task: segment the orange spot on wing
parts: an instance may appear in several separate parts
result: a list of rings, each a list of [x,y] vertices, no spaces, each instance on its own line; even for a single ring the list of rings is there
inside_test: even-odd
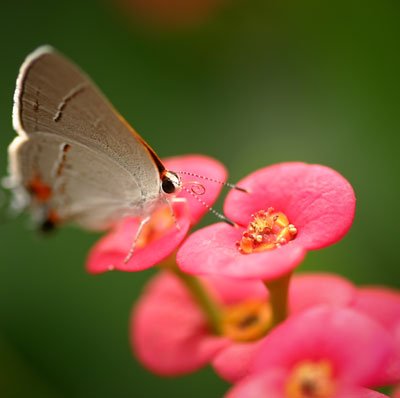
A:
[[[27,189],[28,187],[29,192],[40,202],[47,202],[50,198],[52,194],[52,190],[50,186],[48,184],[44,183],[40,176],[36,175],[29,183]]]

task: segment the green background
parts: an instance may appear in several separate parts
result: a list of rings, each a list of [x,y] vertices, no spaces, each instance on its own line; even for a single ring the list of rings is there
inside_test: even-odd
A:
[[[2,0],[0,4],[0,115],[1,175],[6,173],[6,147],[14,136],[11,124],[12,98],[18,69],[25,56],[39,45],[49,43],[68,55],[90,74],[118,109],[162,156],[189,153],[203,153],[216,157],[226,164],[233,182],[256,169],[276,162],[296,160],[326,164],[341,172],[354,186],[358,200],[356,218],[350,233],[337,245],[309,255],[300,270],[327,270],[337,272],[360,284],[384,284],[399,288],[399,193],[400,17],[400,3],[394,0],[358,1],[303,1],[235,0],[213,15],[204,24],[174,30],[156,29],[128,15],[112,2],[86,1]],[[152,271],[135,274],[114,273],[93,277],[85,273],[84,266],[86,253],[99,236],[69,227],[46,240],[30,230],[27,216],[11,220],[4,209],[0,226],[0,397],[220,397],[228,386],[207,369],[192,375],[175,379],[157,378],[139,366],[131,354],[128,342],[128,319],[132,305]],[[7,208],[7,195],[2,194],[2,207]],[[208,215],[205,222],[215,222],[214,218]]]

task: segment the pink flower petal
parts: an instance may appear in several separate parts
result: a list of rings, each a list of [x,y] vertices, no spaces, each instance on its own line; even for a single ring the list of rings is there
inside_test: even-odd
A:
[[[258,278],[266,280],[276,279],[286,274],[294,269],[303,259],[306,252],[302,247],[292,242],[278,249],[266,251],[260,253],[244,254],[240,253],[234,243],[241,238],[242,230],[223,223],[218,223],[199,230],[190,235],[178,252],[177,257],[177,262],[183,271],[193,274],[215,274],[223,276],[239,278]]]
[[[394,349],[394,341],[386,330],[366,316],[353,310],[342,308],[316,307],[300,314],[289,318],[270,333],[264,340],[253,365],[253,371],[266,371],[277,367],[286,369],[290,369],[297,363],[307,360],[327,360],[332,363],[337,380],[344,384],[367,386],[373,386],[382,380],[382,374],[386,372],[386,368],[393,358]]]
[[[231,219],[244,226],[249,223],[251,215],[261,209],[266,210],[271,207],[278,211],[284,212],[299,231],[294,241],[308,249],[318,249],[335,243],[345,235],[353,222],[355,207],[355,197],[352,187],[344,177],[332,169],[324,166],[301,163],[281,163],[256,171],[240,181],[238,185],[249,190],[249,194],[235,191],[231,191],[227,197],[224,208],[225,214]]]
[[[389,331],[396,340],[397,353],[394,354],[391,364],[386,367],[386,373],[382,376],[382,380],[381,384],[392,384],[400,382],[400,327],[400,292],[392,289],[376,286],[363,287],[358,290],[357,297],[353,307],[358,311],[367,315],[379,323]]]
[[[284,393],[284,384],[288,374],[285,369],[274,368],[269,371],[251,375],[234,386],[225,397],[230,398],[287,398]]]
[[[129,218],[125,219],[120,223],[109,233],[99,240],[91,250],[88,257],[87,266],[88,272],[95,274],[115,269],[130,272],[144,270],[160,262],[170,255],[178,246],[182,241],[188,232],[190,225],[189,217],[187,215],[187,207],[185,203],[173,203],[174,212],[179,228],[173,223],[165,232],[162,236],[149,242],[143,247],[137,247],[131,259],[125,265],[124,260],[129,252],[134,238],[139,225],[138,219]]]
[[[177,375],[192,372],[200,368],[210,361],[217,352],[231,343],[226,339],[214,336],[210,333],[204,316],[185,288],[176,277],[165,272],[156,276],[147,287],[132,313],[131,324],[131,344],[139,360],[154,373],[162,375]]]
[[[338,390],[332,398],[385,398],[389,398],[388,396],[376,391],[365,388],[361,388],[350,386],[340,386],[339,390]]]
[[[216,298],[219,302],[225,305],[232,305],[239,304],[244,301],[253,300],[268,301],[268,292],[264,284],[258,280],[240,280],[233,278],[214,276],[207,276],[204,282],[208,289]]]
[[[388,398],[390,397],[377,391],[366,389],[360,389],[353,392],[355,398]],[[347,395],[348,398],[350,395]],[[352,396],[353,398],[353,395],[350,396]]]
[[[229,346],[219,352],[212,361],[212,364],[217,374],[222,378],[232,383],[244,378],[248,373],[252,361],[260,345],[260,340],[255,342],[243,343],[236,343]]]
[[[320,304],[336,306],[349,306],[355,300],[356,294],[356,289],[349,281],[344,278],[334,274],[322,273],[298,274],[294,276],[291,282],[289,292],[289,304],[291,315]]]
[[[396,345],[400,348],[400,323],[399,321],[394,329],[394,333],[395,339],[397,343]]]
[[[400,292],[393,289],[375,286],[368,287],[362,287],[358,289],[357,298],[354,304],[356,310],[367,314],[380,323],[391,332],[394,332],[400,321]]]
[[[217,180],[222,182],[226,182],[227,174],[225,167],[219,162],[212,158],[200,155],[185,155],[164,159],[164,164],[167,169],[176,172],[184,172],[197,175],[197,176],[183,174],[179,174],[186,188],[191,190],[192,186],[196,193],[196,187],[189,183],[194,181],[202,185],[205,189],[204,194],[198,195],[199,199],[211,207],[218,197],[222,189],[222,185],[210,180]],[[208,211],[207,207],[184,189],[177,196],[186,198],[189,208],[192,225],[198,222],[201,217]],[[203,178],[197,177],[202,175]]]

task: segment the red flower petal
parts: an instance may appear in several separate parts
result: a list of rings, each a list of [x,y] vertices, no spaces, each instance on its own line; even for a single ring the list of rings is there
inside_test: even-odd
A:
[[[235,244],[241,237],[242,232],[240,228],[235,228],[223,223],[218,223],[199,230],[190,235],[178,252],[177,257],[177,262],[183,271],[193,274],[215,274],[223,276],[239,278],[258,278],[266,280],[276,279],[286,274],[294,269],[304,258],[306,251],[294,241],[287,244],[278,249],[255,253],[247,255],[239,252]]]
[[[355,207],[355,197],[352,187],[344,177],[332,169],[321,165],[313,165],[302,163],[281,163],[256,171],[240,181],[238,185],[249,190],[248,194],[235,191],[230,192],[225,202],[224,210],[227,216],[245,227],[249,223],[251,215],[261,209],[267,210],[270,206],[286,214],[290,221],[297,228],[298,232],[295,241],[308,249],[318,249],[335,243],[345,235],[353,222]]]

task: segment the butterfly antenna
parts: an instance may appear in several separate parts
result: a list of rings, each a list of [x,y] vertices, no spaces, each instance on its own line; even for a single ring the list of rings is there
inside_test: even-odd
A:
[[[234,184],[228,182],[224,182],[219,180],[204,176],[189,172],[183,171],[174,171],[179,174],[186,175],[206,180],[212,182],[220,184],[225,186],[245,193],[250,193],[247,189],[240,187]]]
[[[183,187],[184,190],[192,196],[200,203],[204,206],[212,213],[218,218],[223,221],[234,227],[235,227],[239,226],[231,220],[227,218],[227,217],[220,213],[211,206],[209,205],[203,200],[198,196],[190,189],[186,187]]]

